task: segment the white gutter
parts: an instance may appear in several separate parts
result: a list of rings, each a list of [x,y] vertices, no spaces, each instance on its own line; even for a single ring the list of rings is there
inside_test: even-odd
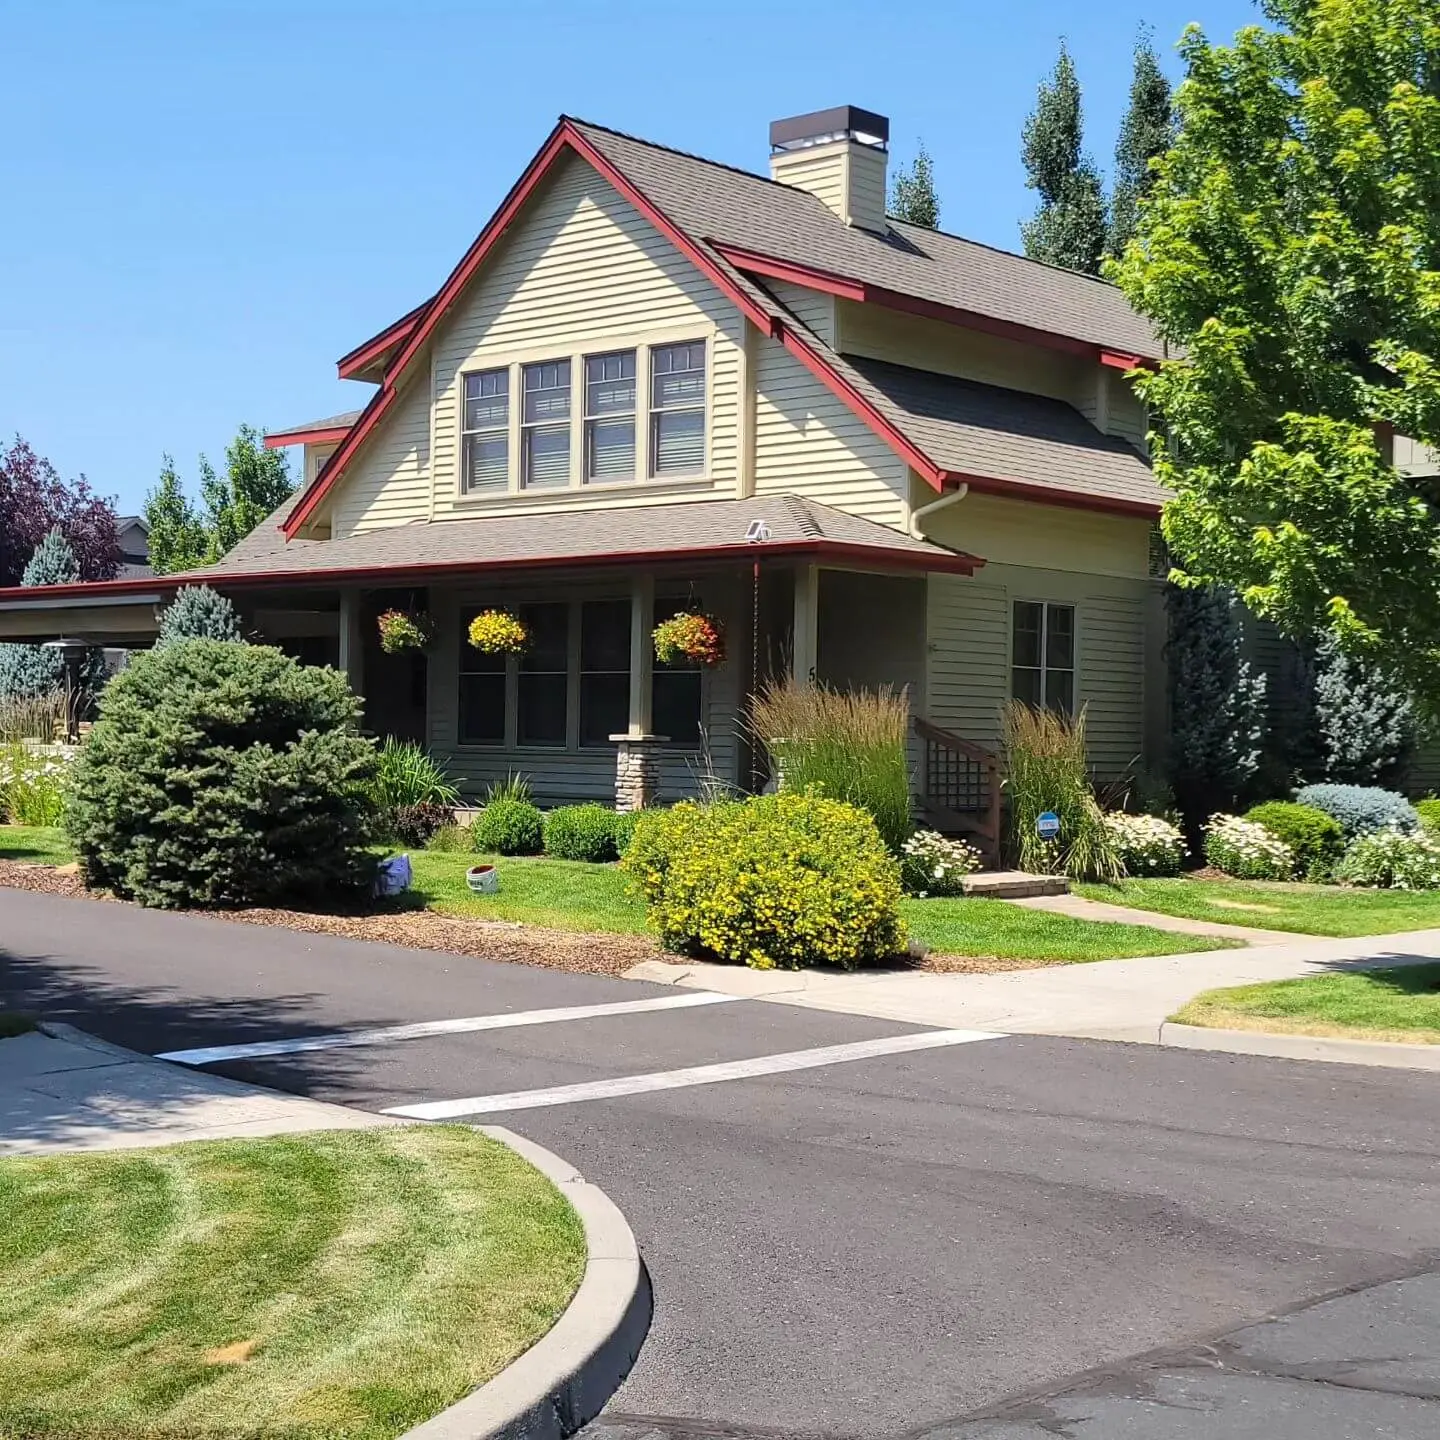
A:
[[[946,494],[934,501],[915,509],[911,514],[909,524],[909,533],[913,539],[922,540],[926,538],[922,531],[920,521],[941,510],[956,504],[967,496],[969,489],[968,483],[961,483],[955,491]]]

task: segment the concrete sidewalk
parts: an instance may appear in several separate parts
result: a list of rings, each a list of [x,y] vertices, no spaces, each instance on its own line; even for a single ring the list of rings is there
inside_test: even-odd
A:
[[[395,1123],[383,1117],[253,1087],[212,1075],[146,1059],[60,1024],[0,1042],[0,1156],[162,1145],[180,1141],[268,1135]]]
[[[1333,940],[1310,937],[1252,948],[1054,966],[990,974],[864,973],[761,971],[701,962],[645,962],[626,973],[630,978],[695,987],[759,999],[932,1026],[1158,1043],[1165,1020],[1197,994],[1208,989],[1315,975],[1337,970],[1370,969],[1440,960],[1440,928],[1391,936]]]

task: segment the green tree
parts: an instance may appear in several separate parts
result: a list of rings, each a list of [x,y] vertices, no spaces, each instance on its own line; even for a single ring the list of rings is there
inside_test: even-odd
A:
[[[199,504],[189,498],[168,454],[156,489],[147,494],[144,513],[150,528],[150,557],[157,574],[173,573],[216,562],[294,493],[295,487],[283,451],[265,449],[260,431],[243,424],[226,450],[224,474],[218,474],[205,456],[199,457]]]
[[[1412,709],[1407,696],[1396,692],[1383,675],[1376,674],[1337,649],[1332,639],[1321,644],[1314,690],[1315,714],[1322,759],[1321,778],[1324,782],[1395,787],[1403,781],[1413,754],[1416,736]]]
[[[940,214],[940,204],[935,185],[932,159],[922,139],[919,143],[913,164],[908,170],[903,167],[897,171],[892,184],[890,210],[892,217],[929,229],[938,229]]]
[[[1156,477],[1176,491],[1163,520],[1183,578],[1226,583],[1290,635],[1329,631],[1346,650],[1399,675],[1432,712],[1440,703],[1440,488],[1391,464],[1391,434],[1440,446],[1440,15],[1433,0],[1263,0],[1274,29],[1248,27],[1228,46],[1213,46],[1193,27],[1181,43],[1188,75],[1175,96],[1180,129],[1174,146],[1161,161],[1136,241],[1109,271],[1164,339],[1185,350],[1137,382],[1168,434],[1154,453]]]
[[[1084,153],[1081,90],[1069,52],[1062,41],[1059,58],[1051,77],[1040,84],[1035,111],[1027,119],[1022,134],[1022,157],[1027,173],[1027,186],[1037,191],[1041,202],[1034,217],[1021,225],[1025,254],[1030,258],[1098,275],[1106,241],[1106,209],[1100,177],[1091,159]]]
[[[143,513],[148,526],[149,562],[156,574],[168,574],[190,569],[207,562],[207,533],[175,470],[172,457],[166,454],[157,488],[147,493]]]
[[[1119,257],[1136,231],[1140,200],[1150,192],[1155,178],[1150,162],[1166,153],[1175,137],[1171,86],[1160,67],[1150,33],[1143,30],[1136,43],[1129,103],[1121,125],[1116,149],[1107,243],[1108,254]]]
[[[1211,813],[1234,807],[1259,769],[1265,732],[1266,675],[1253,672],[1243,656],[1243,640],[1235,597],[1220,588],[1167,586],[1168,641],[1166,651],[1171,722],[1167,775],[1192,840]]]
[[[156,646],[192,639],[208,639],[237,642],[245,639],[232,601],[205,585],[192,585],[180,588],[162,616]]]
[[[0,697],[35,697],[66,690],[65,660],[60,649],[40,645],[0,644]],[[58,527],[49,531],[36,547],[23,572],[20,583],[26,587],[75,583],[83,577],[73,548]],[[83,714],[104,685],[107,673],[102,649],[91,647],[82,652],[76,677],[80,691],[75,700],[77,714]]]

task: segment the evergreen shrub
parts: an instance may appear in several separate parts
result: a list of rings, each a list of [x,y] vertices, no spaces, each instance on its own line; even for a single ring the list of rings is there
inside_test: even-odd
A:
[[[367,849],[376,819],[367,789],[375,764],[374,745],[359,733],[359,703],[335,670],[303,666],[274,648],[210,640],[186,640],[140,654],[107,686],[93,731],[75,762],[64,824],[78,852],[88,884],[155,907],[267,904],[368,890],[375,868]]]
[[[1305,786],[1295,794],[1295,802],[1322,810],[1340,823],[1347,842],[1375,830],[1392,829],[1409,832],[1419,828],[1420,818],[1414,807],[1398,792],[1367,786],[1330,784]]]
[[[1344,832],[1338,820],[1316,806],[1282,801],[1270,801],[1254,807],[1244,816],[1248,821],[1261,825],[1273,836],[1286,844],[1293,854],[1297,870],[1304,878],[1327,879],[1344,847]]]

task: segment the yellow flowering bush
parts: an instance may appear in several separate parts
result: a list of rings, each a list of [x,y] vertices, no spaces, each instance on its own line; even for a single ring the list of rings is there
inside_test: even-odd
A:
[[[485,610],[476,615],[468,627],[468,641],[472,647],[489,654],[521,654],[527,649],[530,637],[527,627],[517,616],[505,611]]]
[[[852,805],[811,794],[781,793],[707,805],[685,802],[669,810],[643,813],[622,863],[648,908],[649,921],[667,948],[767,969],[822,964],[848,969],[884,959],[902,949],[905,939],[898,912],[901,889],[899,870],[870,816]]]

